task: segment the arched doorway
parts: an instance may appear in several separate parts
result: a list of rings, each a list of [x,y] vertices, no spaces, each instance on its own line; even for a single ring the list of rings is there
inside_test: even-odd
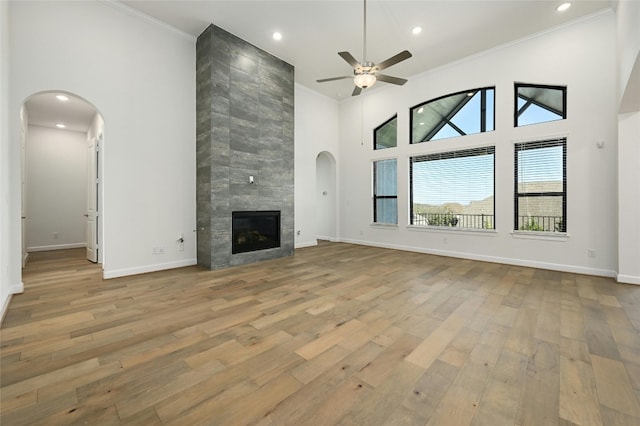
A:
[[[78,95],[65,91],[53,90],[35,93],[26,99],[21,110],[22,132],[22,259],[25,266],[30,252],[78,248],[85,247],[87,260],[102,264],[101,242],[102,238],[102,228],[100,211],[102,206],[100,147],[104,140],[104,121],[96,107]]]
[[[336,169],[336,163],[335,159],[331,153],[324,151],[319,153],[316,159],[316,231],[317,239],[333,241],[337,240],[337,200]]]

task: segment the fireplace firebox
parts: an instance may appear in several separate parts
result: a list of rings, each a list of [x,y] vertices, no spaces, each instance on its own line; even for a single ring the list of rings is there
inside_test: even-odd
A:
[[[280,247],[280,211],[237,211],[232,213],[232,254],[261,250]]]

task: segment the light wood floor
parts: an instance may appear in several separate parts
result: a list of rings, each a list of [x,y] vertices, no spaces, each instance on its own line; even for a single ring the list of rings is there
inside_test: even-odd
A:
[[[195,267],[102,281],[99,268],[83,260],[81,251],[34,253],[24,273],[25,294],[14,296],[2,328],[1,425],[126,424],[395,425],[640,425],[640,287],[617,284],[610,279],[335,243],[323,243],[317,247],[298,249],[293,257],[218,271],[206,271]]]

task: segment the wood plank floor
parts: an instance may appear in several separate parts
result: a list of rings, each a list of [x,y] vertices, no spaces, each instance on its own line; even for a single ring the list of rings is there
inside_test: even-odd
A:
[[[640,425],[640,287],[617,284],[610,279],[337,243],[323,243],[316,247],[298,249],[293,257],[211,272],[194,267],[102,281],[100,268],[83,260],[81,250],[35,253],[24,272],[25,294],[14,296],[1,330],[1,424],[11,425],[95,424],[260,425]]]

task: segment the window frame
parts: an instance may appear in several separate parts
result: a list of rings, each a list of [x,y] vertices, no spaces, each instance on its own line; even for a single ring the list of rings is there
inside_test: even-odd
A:
[[[398,144],[397,135],[397,117],[398,117],[397,113],[378,126],[373,130],[373,151],[380,150],[394,148],[396,148]],[[396,120],[396,142],[394,146],[381,148],[377,148],[377,136],[378,130],[379,130],[394,120]]]
[[[444,229],[455,230],[456,232],[463,231],[495,231],[496,229],[496,145],[487,145],[483,146],[465,148],[432,153],[411,155],[409,158],[409,225],[415,227],[423,227],[437,229]],[[485,155],[492,154],[492,172],[493,177],[492,182],[492,194],[493,198],[492,209],[493,211],[490,228],[480,227],[465,227],[434,225],[416,225],[414,222],[414,186],[413,182],[414,168],[414,163],[426,161],[435,161],[445,159],[441,157],[449,155],[452,158],[469,157]],[[426,158],[433,157],[433,160],[427,160],[415,161],[421,157]],[[467,152],[472,155],[456,156],[455,154],[465,153]],[[478,152],[476,155],[470,153]],[[485,151],[484,155],[482,151]]]
[[[376,159],[372,160],[372,189],[373,211],[373,224],[380,225],[398,225],[398,175],[397,173],[398,159],[395,157],[388,158]],[[377,195],[377,182],[378,174],[376,168],[378,162],[388,161],[390,160],[394,160],[396,164],[395,189],[395,195]],[[395,213],[396,223],[386,222],[379,222],[378,219],[377,203],[378,199],[396,199],[396,215]]]
[[[475,135],[487,132],[486,127],[486,115],[488,109],[486,105],[486,90],[493,90],[493,126],[491,131],[495,131],[496,117],[496,86],[482,87],[464,90],[440,96],[415,105],[409,108],[410,133],[409,138],[410,145],[418,144],[428,142],[434,142],[433,138],[447,123],[461,134],[456,136],[434,140],[437,141],[465,136]],[[466,103],[453,111],[451,117],[444,117],[442,126],[430,132],[431,138],[426,138],[421,141],[414,142],[413,130],[414,128],[414,111],[429,104],[446,98],[480,91],[481,93],[480,122],[480,131],[476,133],[465,133],[449,120],[453,119],[458,112],[463,109]],[[470,99],[474,97],[471,95]],[[484,109],[482,106],[484,103]]]
[[[540,139],[522,142],[516,142],[514,145],[514,217],[513,228],[514,232],[523,233],[529,233],[536,232],[551,235],[558,234],[563,235],[567,234],[567,136],[561,136],[552,138]],[[520,193],[518,188],[519,184],[518,177],[518,156],[519,152],[529,150],[555,147],[562,146],[562,191],[541,191]],[[522,197],[562,197],[562,216],[560,230],[549,231],[541,230],[532,231],[532,230],[519,229],[519,198]],[[526,145],[530,145],[522,149],[518,148]]]
[[[538,84],[518,82],[514,82],[514,127],[522,127],[526,126],[546,123],[556,121],[566,120],[567,116],[567,86]],[[563,116],[560,119],[520,125],[518,124],[518,120],[521,114],[518,105],[518,89],[521,87],[527,87],[543,89],[562,90],[562,104],[563,110],[561,114],[545,105],[533,101],[530,103],[548,111]]]

